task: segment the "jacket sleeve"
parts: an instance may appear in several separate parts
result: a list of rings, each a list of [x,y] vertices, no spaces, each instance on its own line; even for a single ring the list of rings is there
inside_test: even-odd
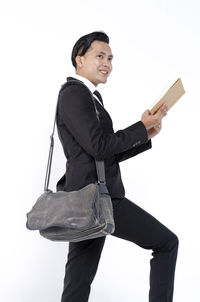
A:
[[[86,87],[79,85],[70,85],[61,92],[58,103],[58,114],[62,121],[78,143],[80,144],[83,149],[97,160],[104,160],[104,159],[128,150],[136,146],[142,145],[148,142],[148,135],[145,126],[141,121],[137,122],[122,130],[119,130],[114,133],[105,133],[100,125],[96,115],[94,104],[90,93]]]
[[[148,142],[137,147],[133,147],[130,149],[126,151],[116,154],[116,158],[118,162],[120,162],[126,160],[139,154],[152,148],[152,143],[150,139]]]

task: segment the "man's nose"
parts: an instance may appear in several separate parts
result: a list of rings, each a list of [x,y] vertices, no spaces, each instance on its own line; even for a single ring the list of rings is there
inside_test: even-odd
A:
[[[111,68],[111,63],[109,59],[104,59],[103,64],[105,66]]]

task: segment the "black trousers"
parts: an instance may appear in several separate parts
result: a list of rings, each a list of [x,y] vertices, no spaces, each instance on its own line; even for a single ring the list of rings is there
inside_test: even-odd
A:
[[[178,239],[176,235],[152,216],[127,198],[122,199],[112,199],[114,213],[115,227],[115,232],[110,236],[115,236],[132,242],[145,249],[152,249],[152,254],[153,258],[150,261],[150,279],[149,302],[171,302],[173,298],[174,279],[176,262],[178,247]],[[61,302],[84,302],[88,301],[90,292],[91,284],[95,276],[106,236],[98,238],[87,240],[80,242],[69,242],[68,260],[66,266],[63,292]]]

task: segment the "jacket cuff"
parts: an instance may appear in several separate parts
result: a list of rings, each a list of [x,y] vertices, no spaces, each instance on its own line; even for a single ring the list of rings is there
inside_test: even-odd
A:
[[[127,131],[133,132],[133,141],[132,147],[137,147],[148,142],[148,134],[145,126],[142,121],[138,121],[138,122],[126,128]]]

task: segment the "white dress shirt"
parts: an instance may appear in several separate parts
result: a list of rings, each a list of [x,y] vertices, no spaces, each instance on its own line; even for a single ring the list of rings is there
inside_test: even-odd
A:
[[[101,105],[102,107],[102,104],[98,98],[94,93],[94,92],[96,89],[95,85],[90,81],[86,78],[77,74],[73,74],[75,75],[72,75],[72,77],[77,79],[83,82],[89,89],[97,100]]]

